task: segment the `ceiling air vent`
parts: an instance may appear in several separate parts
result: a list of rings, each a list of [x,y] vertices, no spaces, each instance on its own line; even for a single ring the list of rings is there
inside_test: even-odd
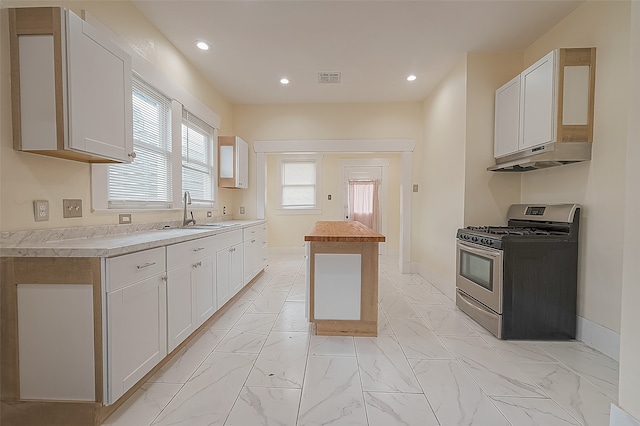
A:
[[[338,84],[340,83],[341,73],[339,72],[319,72],[318,75],[318,83],[323,84]]]

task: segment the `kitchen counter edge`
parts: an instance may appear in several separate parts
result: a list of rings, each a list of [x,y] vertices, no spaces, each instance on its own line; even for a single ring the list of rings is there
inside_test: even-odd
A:
[[[0,257],[96,257],[109,258],[140,251],[179,243],[221,234],[266,223],[264,219],[258,220],[242,220],[222,228],[208,229],[192,227],[164,229],[104,236],[33,243],[21,243],[13,245],[5,244],[0,246]]]

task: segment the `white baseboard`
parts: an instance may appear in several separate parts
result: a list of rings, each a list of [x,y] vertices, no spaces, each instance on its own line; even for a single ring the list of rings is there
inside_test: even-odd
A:
[[[305,246],[301,246],[299,247],[268,247],[268,255],[300,255],[304,256],[305,252]]]
[[[576,339],[601,352],[619,362],[620,350],[620,334],[599,324],[579,316],[577,318],[577,330]]]
[[[619,362],[620,346],[620,334],[599,324],[585,318],[577,316],[577,332],[576,339],[601,352]],[[455,301],[455,282],[449,279],[447,279],[432,271],[423,264],[418,262],[413,262],[411,266],[412,273],[418,273],[443,293]]]
[[[640,421],[616,405],[612,403],[610,414],[610,426],[640,426]]]

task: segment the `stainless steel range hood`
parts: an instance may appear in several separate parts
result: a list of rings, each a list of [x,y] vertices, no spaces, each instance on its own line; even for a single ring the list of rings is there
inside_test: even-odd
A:
[[[502,157],[496,159],[496,165],[486,169],[489,171],[504,172],[522,172],[552,167],[579,162],[591,160],[591,156],[592,142],[554,142],[548,144],[521,151]]]

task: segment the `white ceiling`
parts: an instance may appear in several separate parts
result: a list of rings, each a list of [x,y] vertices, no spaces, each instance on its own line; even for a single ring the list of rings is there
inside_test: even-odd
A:
[[[576,8],[582,1],[567,0],[541,1],[510,0],[506,1],[362,1],[331,0],[313,1],[144,1],[133,1],[136,6],[211,82],[231,103],[306,103],[416,101],[423,100],[448,71],[460,61],[466,52],[512,51],[525,48]],[[342,81],[339,85],[318,84],[318,72],[342,72]],[[213,45],[211,50],[204,52],[195,47],[196,40],[205,40]],[[278,83],[283,76],[292,81],[287,87]],[[408,74],[416,74],[417,80],[411,83],[406,81]]]

